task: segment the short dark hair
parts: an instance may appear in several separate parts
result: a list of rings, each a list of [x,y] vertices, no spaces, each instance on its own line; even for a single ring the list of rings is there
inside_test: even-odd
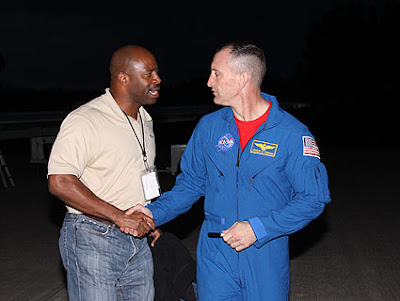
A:
[[[251,74],[253,80],[257,85],[261,86],[262,82],[267,70],[266,65],[266,59],[263,50],[259,47],[253,44],[245,42],[233,42],[222,45],[217,51],[218,52],[226,49],[230,49],[231,61],[239,69],[238,72],[246,71]]]

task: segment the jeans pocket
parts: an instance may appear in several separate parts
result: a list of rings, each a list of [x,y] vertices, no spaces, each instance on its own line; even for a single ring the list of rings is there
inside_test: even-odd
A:
[[[64,222],[64,224],[60,230],[59,245],[59,250],[63,265],[66,270],[68,267],[68,260],[67,237],[67,227]]]
[[[85,217],[76,222],[76,229],[81,231],[88,232],[88,233],[100,236],[104,236],[108,234],[110,232],[111,226],[106,225],[100,222],[92,220],[92,219]]]

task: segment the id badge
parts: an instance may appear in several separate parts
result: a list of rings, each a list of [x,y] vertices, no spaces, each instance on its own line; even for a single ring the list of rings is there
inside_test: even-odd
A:
[[[148,201],[160,196],[161,194],[161,189],[159,183],[156,169],[155,168],[148,171],[147,170],[143,172],[141,177],[144,194],[146,201]]]

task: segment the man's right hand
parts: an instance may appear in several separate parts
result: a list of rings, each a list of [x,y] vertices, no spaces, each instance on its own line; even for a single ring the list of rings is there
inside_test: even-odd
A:
[[[128,215],[125,213],[119,217],[119,219],[116,223],[120,228],[121,231],[127,234],[130,234],[136,237],[143,237],[152,230],[156,229],[155,228],[155,224],[152,218],[142,212],[137,211],[132,213]]]
[[[155,224],[153,219],[152,218],[152,212],[147,208],[140,204],[138,204],[133,207],[129,208],[126,212],[125,210],[125,215],[127,218],[138,215],[144,217],[142,216],[146,217],[144,218],[148,223],[147,225],[149,228],[148,232],[155,229]],[[120,230],[125,233],[128,234],[132,234],[130,235],[136,236],[137,230],[136,228],[132,228],[132,227],[128,225],[126,226],[120,226]]]

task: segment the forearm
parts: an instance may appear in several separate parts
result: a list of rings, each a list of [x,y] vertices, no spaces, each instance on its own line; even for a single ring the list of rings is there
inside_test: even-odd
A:
[[[95,194],[73,175],[57,175],[49,175],[49,191],[67,205],[85,213],[105,219],[113,222],[119,224],[119,219],[124,215],[123,211],[97,197]]]
[[[272,211],[266,216],[260,216],[252,218],[248,220],[257,238],[256,246],[259,247],[271,240],[278,237],[291,234],[301,229],[314,219],[317,218],[324,209],[326,203],[320,202],[306,202],[303,200],[300,201],[296,200],[292,200],[288,205],[281,209]]]
[[[174,189],[170,191],[165,193],[154,202],[146,206],[147,208],[151,210],[154,219],[156,223],[157,227],[162,225],[177,217],[179,215],[183,213],[188,211],[192,206],[201,196],[201,194],[194,193],[189,190],[181,193],[174,188]]]

